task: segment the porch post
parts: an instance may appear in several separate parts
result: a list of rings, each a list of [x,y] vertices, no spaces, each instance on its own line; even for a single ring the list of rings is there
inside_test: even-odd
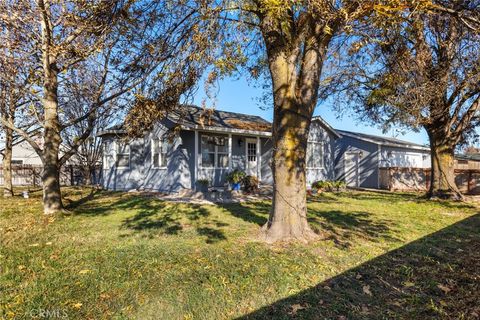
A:
[[[230,170],[234,169],[232,167],[232,134],[229,134],[228,137],[228,164],[229,170]]]
[[[198,132],[196,129],[194,132],[195,136],[194,157],[194,184],[193,188],[195,191],[197,183],[198,167],[198,149],[199,139]]]
[[[260,137],[258,135],[257,138],[257,145],[256,149],[257,165],[257,177],[260,182],[261,180],[261,158],[260,145],[261,145],[260,141]]]

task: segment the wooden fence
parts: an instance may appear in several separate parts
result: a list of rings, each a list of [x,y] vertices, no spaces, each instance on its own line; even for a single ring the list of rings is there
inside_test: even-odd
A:
[[[41,180],[41,176],[43,168],[41,165],[12,165],[12,182],[14,186],[39,186],[42,184]],[[83,171],[80,166],[70,165],[66,165],[61,168],[60,175],[60,181],[61,185],[84,185],[86,180]],[[92,183],[96,184],[100,183],[101,175],[101,168],[97,167],[94,175],[91,179]],[[3,168],[0,165],[0,185],[4,185]]]
[[[430,180],[431,170],[423,168],[406,168],[392,167],[390,168],[380,168],[380,188],[393,191],[424,191],[429,189],[430,185]],[[461,192],[465,194],[476,195],[480,194],[480,169],[455,169],[455,181]]]

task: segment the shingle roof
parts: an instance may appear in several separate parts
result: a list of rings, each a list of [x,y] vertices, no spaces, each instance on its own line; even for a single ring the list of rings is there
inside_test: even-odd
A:
[[[272,124],[268,121],[256,115],[249,115],[240,113],[223,111],[212,109],[206,109],[190,105],[184,105],[181,109],[173,111],[167,114],[167,118],[186,127],[196,127],[194,126],[237,129],[270,132],[272,128]]]
[[[197,106],[189,105],[182,105],[182,107],[168,112],[165,117],[175,123],[187,128],[198,128],[221,129],[226,131],[231,130],[237,130],[257,132],[266,132],[270,133],[272,129],[272,124],[268,121],[258,116],[239,113],[216,110],[215,109],[201,108]],[[101,135],[108,133],[123,133],[124,129],[123,124],[118,124],[110,127],[100,134]]]
[[[420,144],[414,143],[407,141],[394,138],[379,136],[368,134],[362,133],[343,130],[336,129],[341,135],[352,136],[361,140],[369,141],[377,144],[398,147],[409,148],[413,148],[425,150],[429,150],[429,147]]]

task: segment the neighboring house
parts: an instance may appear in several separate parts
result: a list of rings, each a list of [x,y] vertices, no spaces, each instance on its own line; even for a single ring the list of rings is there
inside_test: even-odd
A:
[[[271,123],[258,116],[199,108],[194,106],[182,106],[180,110],[170,112],[154,126],[153,130],[144,133],[141,138],[127,140],[122,126],[115,126],[101,133],[104,145],[103,170],[103,188],[114,190],[126,190],[135,189],[168,192],[177,192],[183,189],[194,189],[198,180],[205,179],[209,180],[212,186],[225,187],[225,177],[228,172],[238,168],[248,174],[257,176],[262,184],[272,184],[271,159],[272,146],[271,133]],[[314,117],[310,131],[307,158],[307,185],[315,181],[335,178],[334,154],[335,142],[341,136],[319,117]]]
[[[28,142],[24,140],[20,140],[12,146],[12,165],[42,165],[42,161],[38,155]],[[2,147],[0,151],[0,161],[3,161],[3,157],[4,147]]]
[[[480,170],[480,153],[475,153],[477,154],[459,154],[455,155],[455,169],[477,170]]]
[[[340,130],[336,130],[342,137],[337,140],[336,153],[336,176],[338,180],[344,180],[349,187],[381,188],[380,175],[381,168],[390,168],[394,167],[405,168],[428,168],[431,166],[430,157],[430,148],[422,145],[396,139],[354,132]]]

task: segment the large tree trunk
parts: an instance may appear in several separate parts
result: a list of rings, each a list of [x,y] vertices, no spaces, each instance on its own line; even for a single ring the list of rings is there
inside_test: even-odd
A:
[[[13,137],[13,130],[9,128],[5,127],[5,133],[6,135],[4,152],[3,167],[4,188],[3,197],[12,197],[13,195],[12,171],[11,164],[12,157]]]
[[[61,195],[59,174],[60,170],[59,151],[61,140],[60,132],[61,128],[58,116],[58,75],[59,71],[56,62],[56,52],[52,51],[53,43],[53,30],[51,29],[50,12],[50,3],[42,0],[39,0],[38,3],[41,13],[42,49],[42,63],[44,79],[44,96],[43,100],[44,112],[44,147],[42,156],[42,160],[44,168],[42,174],[43,192],[44,214],[50,214],[57,213],[63,209]]]
[[[463,196],[459,190],[455,182],[454,165],[454,146],[449,145],[448,138],[445,134],[439,134],[437,129],[436,132],[429,132],[430,145],[431,149],[431,170],[430,187],[427,194],[428,198],[436,198],[458,200],[463,199]]]
[[[316,234],[312,230],[307,221],[306,188],[306,165],[305,165],[309,123],[311,121],[302,115],[293,113],[288,110],[278,110],[275,117],[273,141],[273,159],[272,168],[274,183],[274,190],[272,207],[268,221],[263,227],[265,239],[269,243],[285,240],[296,240],[307,241],[316,238]]]
[[[60,182],[60,173],[59,148],[61,143],[60,128],[58,117],[58,107],[56,87],[56,76],[49,81],[54,83],[53,91],[50,83],[45,89],[45,96],[44,103],[45,111],[44,140],[43,163],[44,168],[42,176],[43,188],[43,192],[44,214],[52,214],[61,211],[63,208],[61,197]]]
[[[272,172],[274,181],[274,191],[272,207],[269,218],[263,229],[263,235],[266,242],[286,241],[293,240],[307,241],[316,238],[316,234],[312,230],[307,221],[306,188],[306,153],[309,128],[315,104],[306,105],[298,98],[299,94],[295,61],[295,52],[290,56],[284,52],[273,56],[270,61],[270,70],[272,78],[274,103]]]

